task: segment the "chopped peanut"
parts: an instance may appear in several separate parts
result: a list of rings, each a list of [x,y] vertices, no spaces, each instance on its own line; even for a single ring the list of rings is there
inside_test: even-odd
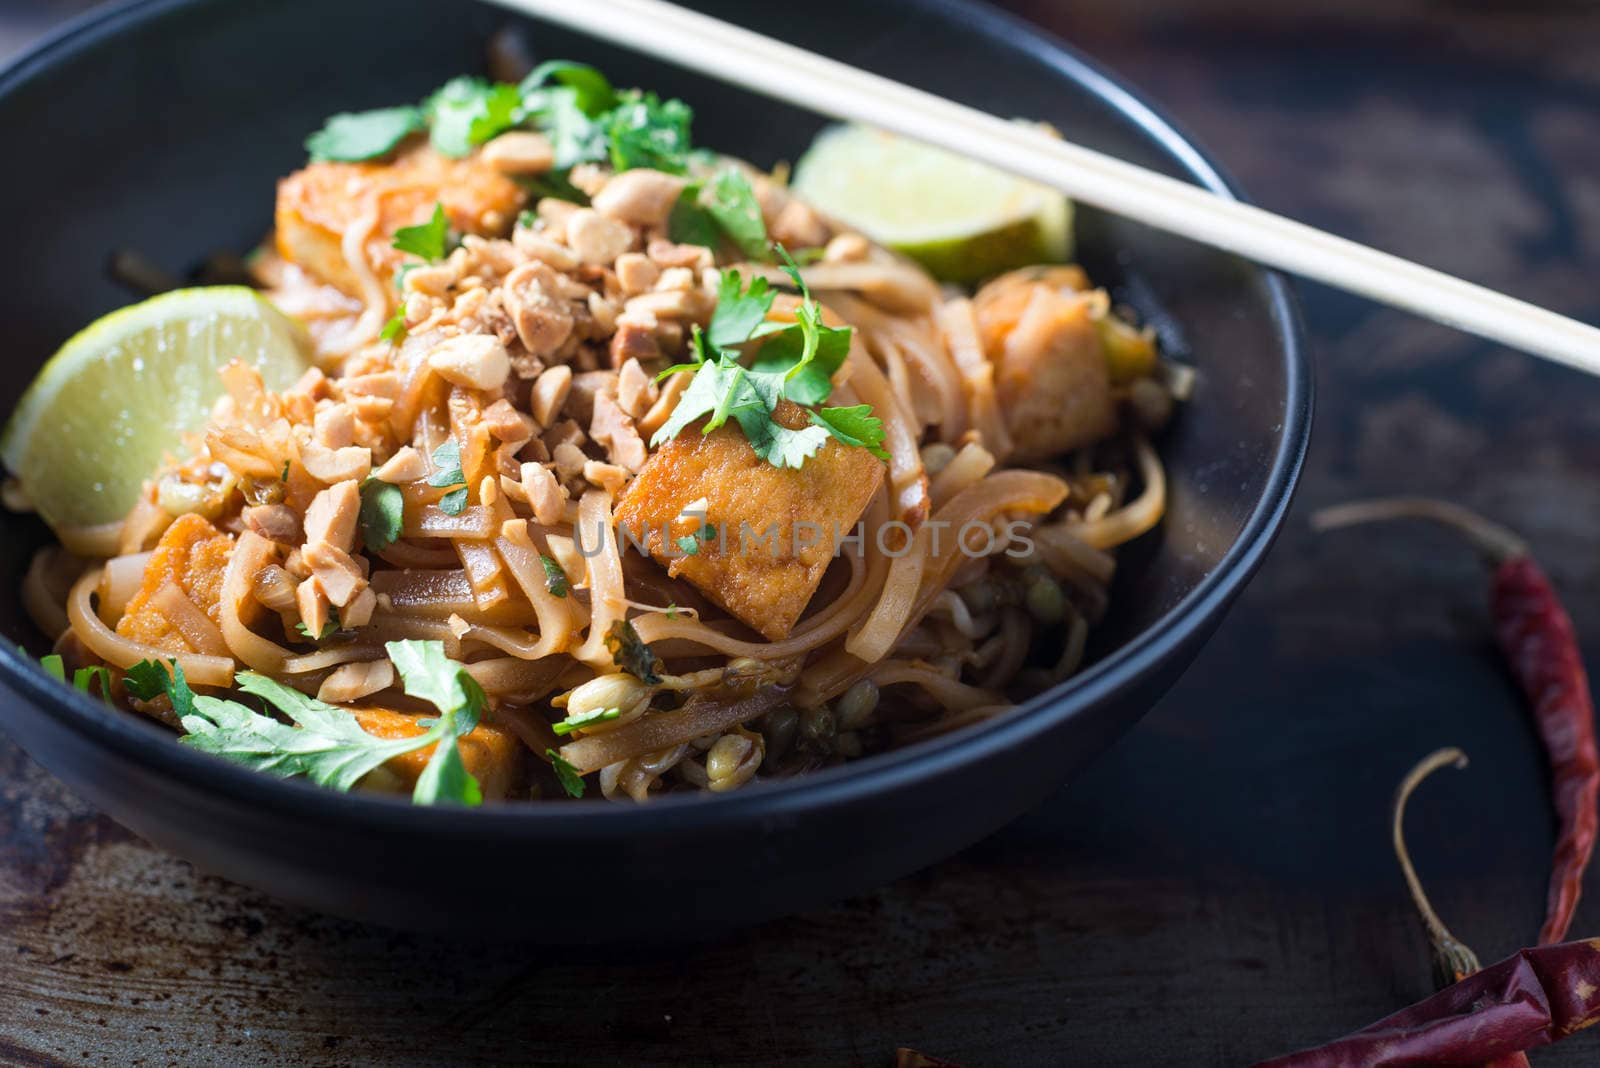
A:
[[[521,469],[521,485],[534,512],[535,521],[544,526],[552,526],[561,521],[565,511],[566,493],[548,467],[537,463],[524,463]]]
[[[686,179],[645,168],[638,168],[613,176],[592,200],[594,210],[605,216],[638,226],[663,226],[686,185]]]
[[[479,390],[490,390],[502,387],[510,374],[510,362],[505,346],[494,337],[481,334],[467,334],[448,339],[429,352],[428,365],[442,377],[453,384]]]
[[[573,376],[572,369],[564,364],[544,371],[534,383],[530,400],[530,412],[541,427],[550,427],[565,403],[570,390]]]
[[[306,510],[304,522],[306,544],[325,543],[345,552],[353,551],[360,506],[359,484],[353,480],[346,480],[319,492]]]
[[[549,171],[554,162],[554,152],[549,140],[541,134],[528,131],[513,131],[500,135],[485,145],[482,151],[482,159],[501,173],[512,175],[537,175]]]
[[[329,703],[347,703],[383,690],[393,685],[396,677],[393,665],[388,659],[379,661],[347,663],[339,666],[324,680],[317,693],[317,700]]]
[[[582,263],[601,266],[609,265],[619,256],[628,250],[634,239],[633,231],[625,224],[603,215],[593,209],[581,208],[572,214],[566,229],[567,242]]]
[[[373,477],[385,482],[400,484],[416,481],[426,476],[427,472],[426,462],[417,450],[408,445],[397,450],[393,456],[379,468],[372,473]]]

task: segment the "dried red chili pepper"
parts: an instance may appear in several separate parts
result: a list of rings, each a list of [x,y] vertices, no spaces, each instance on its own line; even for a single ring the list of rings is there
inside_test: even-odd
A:
[[[1528,1064],[1524,1050],[1555,1041],[1600,1019],[1600,940],[1554,945],[1569,929],[1600,823],[1600,750],[1596,744],[1593,703],[1572,624],[1548,579],[1516,535],[1458,506],[1419,497],[1357,503],[1326,510],[1312,517],[1316,529],[1407,517],[1438,520],[1467,535],[1494,567],[1490,604],[1498,645],[1531,704],[1536,727],[1546,749],[1559,828],[1539,949],[1526,950],[1488,969],[1477,971],[1477,958],[1447,930],[1432,911],[1405,851],[1401,826],[1406,798],[1423,777],[1447,763],[1465,764],[1464,753],[1448,750],[1433,754],[1407,776],[1396,798],[1394,830],[1396,852],[1428,931],[1439,981],[1456,980],[1431,998],[1334,1042],[1265,1063],[1260,1068],[1335,1068],[1346,1065],[1368,1068],[1435,1063],[1488,1064],[1488,1068],[1520,1068]]]
[[[1494,567],[1490,603],[1496,637],[1503,654],[1531,704],[1534,720],[1547,753],[1552,781],[1552,800],[1559,826],[1540,944],[1556,943],[1566,936],[1581,893],[1583,875],[1594,851],[1600,820],[1600,749],[1597,745],[1591,692],[1572,624],[1549,580],[1517,535],[1457,505],[1420,498],[1399,498],[1344,505],[1314,515],[1313,526],[1322,529],[1396,518],[1424,518],[1442,522],[1467,535]]]
[[[1600,1021],[1600,940],[1588,940],[1522,950],[1417,1004],[1326,1045],[1260,1063],[1255,1068],[1388,1068],[1435,1064],[1475,1064],[1555,1042]]]

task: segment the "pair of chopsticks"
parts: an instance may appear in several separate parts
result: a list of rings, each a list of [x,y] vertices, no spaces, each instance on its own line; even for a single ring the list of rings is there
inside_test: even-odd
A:
[[[1600,330],[1528,303],[1048,135],[660,0],[489,0],[502,7],[553,21],[719,79],[832,117],[859,122],[920,140],[1049,186],[1083,203],[1460,329],[1595,374],[1600,374]]]

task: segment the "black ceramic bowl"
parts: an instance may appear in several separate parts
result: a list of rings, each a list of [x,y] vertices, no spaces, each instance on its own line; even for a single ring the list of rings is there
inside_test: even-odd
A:
[[[1126,552],[1109,620],[1097,634],[1094,664],[1067,684],[984,726],[790,782],[756,785],[732,795],[667,797],[642,806],[601,802],[512,805],[475,811],[412,808],[401,800],[344,795],[251,773],[180,746],[158,727],[66,692],[10,650],[0,648],[1,724],[40,762],[125,826],[203,868],[315,908],[407,927],[467,927],[569,941],[683,934],[782,914],[877,885],[955,852],[1033,806],[1134,722],[1182,671],[1262,559],[1287,508],[1309,431],[1310,379],[1294,302],[1283,279],[1228,256],[1084,209],[1078,223],[1082,259],[1094,277],[1159,325],[1167,348],[1199,369],[1196,393],[1162,443],[1173,498],[1165,526]],[[328,113],[417,99],[455,73],[483,70],[486,38],[512,20],[498,10],[446,0],[400,7],[387,0],[145,0],[90,16],[0,74],[0,130],[26,164],[0,168],[0,203],[10,205],[11,254],[0,266],[13,398],[42,361],[77,327],[130,298],[105,278],[107,252],[128,246],[179,272],[217,248],[249,249],[270,226],[274,181],[303,162],[302,140]],[[698,6],[903,81],[1003,114],[1047,119],[1075,140],[1229,194],[1231,187],[1205,155],[1124,87],[1029,26],[958,0],[814,0],[800,8],[716,0]],[[563,31],[527,24],[536,54],[592,61],[618,80],[684,97],[697,111],[697,140],[767,164],[799,154],[822,123],[814,117]],[[11,639],[35,640],[15,592],[30,552],[48,536],[31,518],[1,517],[0,626]],[[570,922],[574,902],[594,921]]]

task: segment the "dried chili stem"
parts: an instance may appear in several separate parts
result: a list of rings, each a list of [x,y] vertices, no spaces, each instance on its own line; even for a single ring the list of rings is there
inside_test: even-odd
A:
[[[1405,519],[1424,519],[1444,524],[1461,532],[1486,556],[1495,563],[1529,554],[1525,541],[1515,533],[1461,506],[1446,501],[1417,497],[1396,497],[1357,501],[1318,510],[1309,518],[1312,529],[1319,532],[1372,522]]]
[[[1462,750],[1451,747],[1438,750],[1430,754],[1408,772],[1397,789],[1392,811],[1392,839],[1394,851],[1414,904],[1427,932],[1433,955],[1436,984],[1440,989],[1480,970],[1482,965],[1473,950],[1454,936],[1439,917],[1431,904],[1413,864],[1405,841],[1403,825],[1406,806],[1415,789],[1435,771],[1447,766],[1465,770],[1469,760]]]

